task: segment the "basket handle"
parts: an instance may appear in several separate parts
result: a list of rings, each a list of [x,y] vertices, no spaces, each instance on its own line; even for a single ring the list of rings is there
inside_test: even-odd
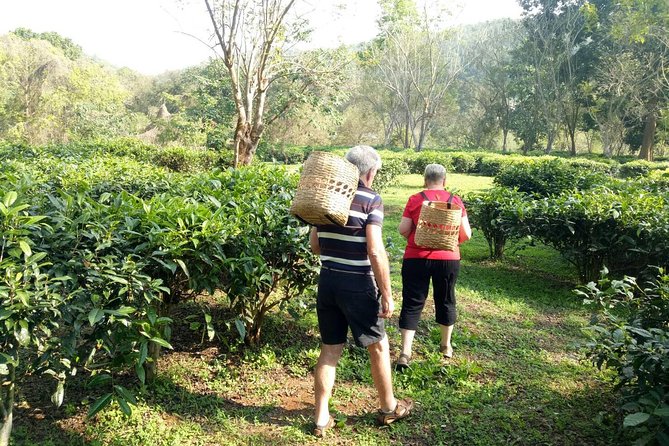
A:
[[[448,193],[450,194],[449,198],[446,203],[447,203],[447,208],[450,209],[452,208],[452,201],[454,196],[452,193]],[[420,192],[425,201],[431,202],[434,200],[430,200],[427,196],[424,191],[422,191]]]

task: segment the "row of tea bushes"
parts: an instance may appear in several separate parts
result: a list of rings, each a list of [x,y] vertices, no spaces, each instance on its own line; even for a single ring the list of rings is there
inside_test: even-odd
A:
[[[528,237],[553,247],[575,266],[581,281],[586,282],[597,279],[604,265],[617,275],[628,274],[637,275],[651,265],[666,266],[669,259],[669,193],[666,189],[659,193],[649,193],[640,189],[635,185],[625,188],[618,184],[618,191],[603,186],[585,190],[567,190],[559,194],[541,197],[505,187],[497,187],[485,192],[466,196],[469,215],[473,226],[481,230],[490,247],[491,257],[501,257],[507,240]]]
[[[0,280],[0,343],[0,371],[8,385],[2,387],[4,408],[11,413],[15,388],[28,373],[42,372],[55,382],[54,403],[62,403],[65,379],[79,369],[91,374],[96,402],[90,407],[93,414],[114,400],[128,412],[135,396],[112,378],[133,369],[141,383],[154,376],[160,348],[172,348],[170,309],[193,294],[222,292],[227,298],[232,319],[213,323],[218,327],[231,327],[249,343],[257,343],[268,311],[301,294],[314,284],[318,264],[308,248],[307,228],[290,216],[288,211],[298,178],[280,168],[259,165],[241,169],[215,170],[193,174],[175,173],[126,155],[117,157],[105,154],[55,156],[52,152],[49,156],[14,157],[0,168],[0,227],[3,233],[0,261],[4,274]]]

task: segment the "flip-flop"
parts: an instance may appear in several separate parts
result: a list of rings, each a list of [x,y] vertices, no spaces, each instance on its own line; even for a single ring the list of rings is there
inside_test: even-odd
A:
[[[453,356],[453,349],[454,348],[443,345],[440,346],[440,351],[445,359],[451,359]]]
[[[335,426],[335,422],[334,418],[330,415],[328,422],[323,426],[315,425],[315,427],[313,431],[313,435],[318,438],[322,438],[326,437],[327,433],[327,431],[334,427]]]
[[[400,353],[398,360],[396,362],[395,367],[396,371],[401,372],[405,370],[409,367],[410,357],[411,356],[404,353]]]

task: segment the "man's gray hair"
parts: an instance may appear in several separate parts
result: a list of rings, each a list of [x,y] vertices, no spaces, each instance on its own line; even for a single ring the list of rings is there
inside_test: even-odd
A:
[[[345,156],[346,159],[358,168],[360,176],[366,175],[370,170],[375,169],[377,170],[381,168],[381,160],[380,156],[376,150],[370,146],[362,145],[358,145],[349,149]]]
[[[434,184],[441,183],[445,180],[446,176],[446,170],[444,166],[440,164],[428,164],[425,169],[424,175],[424,179],[427,184]]]

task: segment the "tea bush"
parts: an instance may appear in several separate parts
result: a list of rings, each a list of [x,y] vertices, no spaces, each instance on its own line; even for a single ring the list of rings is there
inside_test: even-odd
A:
[[[527,195],[514,189],[497,187],[488,191],[466,196],[466,205],[471,225],[482,232],[488,244],[491,258],[500,259],[503,255],[506,242],[512,239],[517,239],[527,234],[528,230],[524,227],[522,222],[529,199]]]
[[[646,268],[648,264],[665,265],[669,256],[669,201],[666,196],[649,195],[632,190],[616,192],[606,188],[598,188],[585,191],[576,191],[532,201],[523,216],[522,228],[529,228],[531,236],[556,249],[577,268],[580,279],[585,283],[598,278],[600,270],[606,265],[618,274],[638,273]]]
[[[440,164],[444,166],[448,172],[452,170],[451,158],[450,155],[444,152],[430,151],[424,151],[422,152],[410,152],[406,155],[407,163],[409,167],[409,173],[424,175],[425,167],[429,164]]]
[[[21,352],[22,358],[39,353],[43,359],[47,342],[29,343],[26,334],[40,336],[54,323],[60,336],[50,336],[59,345],[57,357],[69,365],[91,373],[93,390],[99,397],[90,409],[92,415],[115,400],[127,414],[135,400],[131,391],[118,384],[117,375],[132,367],[141,382],[149,381],[155,373],[160,348],[170,348],[171,328],[170,309],[182,300],[198,293],[224,291],[235,315],[232,321],[220,321],[221,326],[235,325],[247,342],[257,344],[265,314],[314,285],[317,260],[309,251],[307,229],[287,212],[297,183],[297,176],[278,168],[258,165],[245,168],[189,173],[170,173],[164,168],[140,162],[126,155],[119,157],[75,147],[58,149],[63,158],[48,154],[20,160],[8,159],[0,170],[0,191],[10,191],[0,208],[4,215],[18,215],[9,226],[3,226],[3,246],[0,257],[4,270],[11,274],[0,284],[1,314],[8,328],[4,339],[20,339],[30,351]],[[29,287],[24,290],[36,300],[43,292],[52,304],[41,306],[49,315],[44,330],[28,321],[9,324],[16,305],[13,298],[18,286]],[[0,372],[9,369],[11,345],[6,344],[0,364]],[[58,399],[62,401],[64,375],[60,369],[52,370],[58,381]],[[7,237],[14,229],[18,227],[16,240]],[[22,200],[15,210],[16,196]]]
[[[605,184],[609,177],[604,173],[593,171],[587,168],[573,166],[560,159],[547,159],[531,160],[506,167],[497,174],[494,181],[497,185],[517,189],[522,192],[543,196],[556,195],[568,190],[581,190],[588,189],[596,185]]]
[[[667,444],[669,440],[669,277],[664,270],[660,269],[653,280],[642,288],[633,277],[626,277],[622,280],[603,279],[596,284],[590,283],[576,292],[584,298],[584,302],[595,309],[587,333],[586,354],[598,368],[607,367],[615,372],[615,379],[622,390],[622,397],[619,408],[625,416],[621,427],[632,432],[637,444]]]
[[[378,191],[382,191],[388,187],[395,186],[400,175],[409,174],[409,168],[405,160],[405,159],[397,157],[382,157],[382,167],[377,173],[374,180],[374,189]]]

